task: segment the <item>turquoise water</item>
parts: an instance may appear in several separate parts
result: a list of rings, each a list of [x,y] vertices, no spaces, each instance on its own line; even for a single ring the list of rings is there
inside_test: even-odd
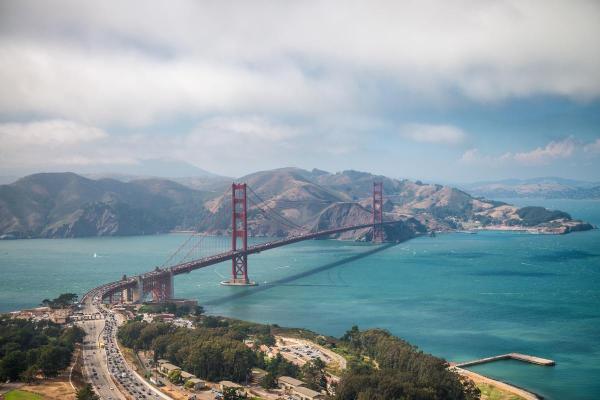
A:
[[[230,272],[228,263],[176,277],[176,296],[197,298],[209,312],[256,321],[308,328],[338,337],[352,325],[385,328],[430,352],[453,361],[461,361],[509,352],[522,352],[556,360],[556,367],[548,368],[507,361],[471,368],[476,371],[528,388],[550,399],[599,399],[600,393],[600,230],[561,236],[551,236],[489,232],[473,235],[449,234],[431,238],[420,238],[393,246],[375,246],[334,241],[310,241],[250,256],[251,277],[262,284],[254,288],[221,287],[218,283]],[[146,237],[0,241],[0,312],[37,305],[42,299],[67,291],[82,292],[98,284],[119,278],[122,273],[138,273],[160,264],[184,239],[183,234]],[[514,200],[520,204],[541,204],[571,212],[575,216],[600,225],[600,201],[566,201]]]

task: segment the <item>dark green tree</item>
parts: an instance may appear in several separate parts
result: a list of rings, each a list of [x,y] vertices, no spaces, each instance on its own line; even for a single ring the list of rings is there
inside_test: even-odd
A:
[[[237,388],[229,388],[225,387],[223,391],[223,400],[244,400],[248,398],[246,394],[240,394]]]
[[[268,389],[276,388],[277,386],[277,381],[275,376],[270,372],[269,372],[260,380],[260,384],[263,388]]]
[[[38,363],[39,368],[46,377],[54,377],[58,375],[58,373],[68,365],[70,361],[71,353],[67,348],[50,344],[41,348]]]
[[[323,389],[327,389],[327,382],[325,370],[325,363],[319,358],[317,358],[308,362],[302,366],[301,371],[302,379],[306,384],[309,388],[314,390],[319,391]]]
[[[99,400],[100,398],[94,391],[92,385],[88,383],[83,387],[77,390],[76,395],[76,399],[79,400]]]
[[[13,381],[18,380],[20,376],[27,368],[26,360],[25,355],[22,351],[16,350],[18,351],[12,351],[5,355],[0,362],[0,380],[2,381],[9,380]]]

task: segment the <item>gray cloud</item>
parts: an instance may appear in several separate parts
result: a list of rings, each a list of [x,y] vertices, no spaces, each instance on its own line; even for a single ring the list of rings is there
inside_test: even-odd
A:
[[[402,112],[416,103],[443,110],[473,102],[485,104],[548,95],[580,103],[600,98],[600,53],[595,50],[600,32],[600,2],[581,0],[568,1],[409,1],[199,2],[190,0],[85,2],[73,0],[8,0],[0,2],[0,119],[5,121],[1,165],[75,165],[111,163],[134,163],[141,158],[172,157],[232,175],[240,171],[299,163],[324,167],[373,169],[387,151],[392,174],[400,167],[393,166],[399,152],[405,151],[403,160],[412,157],[414,146],[464,143],[468,137],[460,127],[460,118],[449,118],[454,124],[442,125]],[[531,151],[506,155],[517,163],[544,163],[555,150],[542,146]],[[502,158],[472,150],[464,154],[463,161],[498,163]],[[53,146],[28,146],[26,140],[51,140]],[[420,173],[417,158],[402,166]],[[400,137],[410,139],[393,149],[400,123]],[[598,145],[589,143],[587,153],[597,153]],[[455,152],[461,149],[437,147],[437,151]],[[383,147],[375,142],[382,137],[388,139]],[[64,142],[51,124],[59,125]],[[423,123],[401,125],[416,119]],[[20,125],[9,122],[28,120]]]
[[[600,55],[594,49],[600,33],[600,3],[587,1],[554,2],[538,1],[463,1],[443,2],[267,2],[207,3],[191,1],[148,2],[6,1],[1,5],[0,79],[3,89],[0,108],[4,113],[38,113],[97,122],[142,125],[175,115],[214,112],[273,112],[311,115],[334,109],[357,109],[364,105],[363,94],[353,86],[365,73],[393,81],[418,96],[442,96],[456,92],[480,102],[548,93],[583,100],[600,96]]]

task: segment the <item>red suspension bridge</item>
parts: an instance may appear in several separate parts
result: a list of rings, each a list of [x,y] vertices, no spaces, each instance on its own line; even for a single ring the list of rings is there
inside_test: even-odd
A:
[[[268,250],[298,242],[350,231],[372,228],[372,243],[382,243],[384,239],[384,225],[393,224],[401,221],[383,221],[383,184],[376,181],[373,185],[372,204],[372,222],[363,223],[334,228],[322,229],[314,228],[309,231],[304,227],[298,225],[273,208],[245,183],[233,183],[231,189],[231,246],[227,249],[212,247],[207,235],[193,234],[173,253],[161,267],[157,267],[152,271],[135,276],[128,277],[124,275],[122,279],[103,286],[101,291],[103,300],[112,303],[125,301],[140,302],[151,294],[153,301],[160,302],[173,298],[174,292],[174,276],[212,265],[231,260],[231,279],[222,282],[223,285],[244,286],[257,285],[248,277],[248,256]],[[284,238],[251,245],[248,244],[248,201],[263,217],[291,229],[293,233]]]

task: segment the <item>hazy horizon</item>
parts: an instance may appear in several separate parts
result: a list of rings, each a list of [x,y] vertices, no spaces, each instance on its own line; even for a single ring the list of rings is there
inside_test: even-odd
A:
[[[580,0],[569,2],[470,1],[401,3],[393,2],[261,3],[218,4],[189,1],[146,3],[79,2],[58,0],[41,3],[27,0],[1,2],[0,15],[0,176],[18,176],[37,171],[105,172],[139,170],[147,159],[165,159],[188,163],[219,175],[233,176],[291,165],[306,169],[318,168],[332,172],[353,169],[399,178],[419,179],[434,182],[467,182],[548,176],[600,182],[600,58],[595,50],[600,32],[600,3]]]

